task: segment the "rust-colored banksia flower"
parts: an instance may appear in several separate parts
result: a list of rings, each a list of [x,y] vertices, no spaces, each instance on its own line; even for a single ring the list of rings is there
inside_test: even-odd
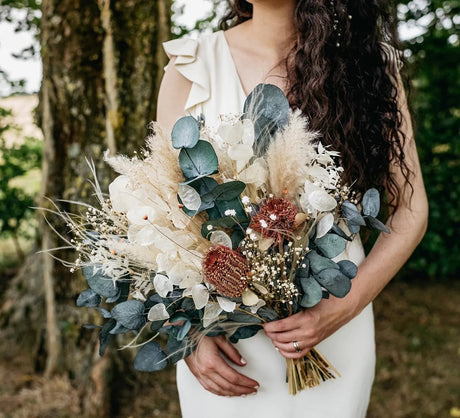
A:
[[[251,219],[250,228],[261,233],[264,238],[274,238],[278,243],[288,234],[294,230],[295,219],[298,212],[294,204],[286,199],[280,198],[269,198],[261,205],[258,214]]]
[[[227,247],[219,245],[211,248],[206,254],[203,261],[203,268],[205,277],[205,281],[215,286],[217,291],[222,295],[230,297],[240,297],[248,287],[247,278],[250,273],[249,267],[245,259],[242,254]]]

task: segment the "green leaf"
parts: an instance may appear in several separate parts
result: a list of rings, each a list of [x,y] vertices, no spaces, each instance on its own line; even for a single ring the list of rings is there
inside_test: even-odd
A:
[[[310,263],[310,267],[313,273],[317,274],[321,271],[328,268],[339,269],[339,266],[333,261],[329,258],[319,255],[316,251],[312,250],[307,255],[307,257]]]
[[[262,306],[262,307],[258,309],[257,314],[259,316],[265,320],[266,322],[270,322],[279,319],[279,316],[276,311],[271,308],[267,306]]]
[[[245,238],[246,234],[240,229],[237,229],[233,231],[231,235],[232,247],[234,249],[238,248],[240,245],[242,240]]]
[[[117,322],[115,326],[115,327],[110,330],[110,334],[118,335],[119,334],[124,334],[132,330],[129,330],[131,329],[125,327],[118,322]]]
[[[358,270],[358,267],[352,262],[348,260],[342,260],[337,263],[339,267],[341,272],[347,277],[352,280],[356,275]]]
[[[149,372],[158,371],[164,369],[168,364],[166,355],[159,344],[156,342],[148,342],[141,347],[136,356],[134,362],[134,368],[139,371]]]
[[[203,199],[203,196],[213,191],[218,185],[217,181],[214,179],[210,177],[203,177],[201,178],[189,183],[189,185],[195,189],[200,195]]]
[[[199,139],[200,135],[199,124],[196,119],[191,116],[186,116],[181,118],[176,122],[174,126],[171,134],[173,147],[177,149],[184,148],[190,148],[194,147],[197,143]]]
[[[262,328],[260,325],[251,325],[247,326],[240,327],[229,337],[230,343],[231,341],[234,345],[235,344],[241,339],[246,339],[251,337],[257,334]]]
[[[341,206],[342,211],[345,216],[347,220],[347,225],[351,233],[355,233],[359,232],[360,226],[367,226],[357,207],[349,201],[344,201]]]
[[[333,295],[339,298],[342,298],[347,295],[351,288],[351,282],[349,278],[342,274],[340,270],[332,269],[327,269],[322,271],[317,275],[315,275],[315,278],[319,283],[322,286],[326,289]]]
[[[82,267],[82,272],[85,277],[90,288],[95,292],[101,296],[106,298],[110,298],[115,297],[118,293],[118,289],[116,285],[110,276],[105,275],[99,271],[97,271],[97,266],[90,265]]]
[[[94,290],[90,289],[85,289],[78,297],[76,303],[78,307],[97,307],[101,302],[101,297]]]
[[[317,238],[314,242],[317,247],[323,255],[329,258],[334,258],[345,250],[346,246],[346,241],[341,237],[335,234],[329,233],[320,238]]]
[[[390,233],[390,231],[382,222],[375,218],[370,216],[366,216],[365,219],[366,221],[369,225],[372,228],[383,232]]]
[[[134,330],[140,329],[144,325],[146,321],[145,308],[143,303],[137,300],[128,300],[117,305],[112,309],[111,313],[113,318],[119,323],[123,326],[129,329]]]
[[[170,335],[168,339],[167,346],[166,348],[168,353],[168,359],[170,363],[174,364],[190,355],[196,347],[196,345],[192,340],[188,338],[181,340],[176,339],[173,335]]]
[[[214,202],[215,200],[226,201],[230,201],[235,199],[239,197],[246,187],[246,184],[240,181],[232,181],[223,183],[214,188],[211,192],[201,197],[204,202]]]
[[[227,314],[227,317],[230,321],[243,323],[254,324],[261,323],[262,321],[258,318],[251,314],[241,309],[237,309],[237,310]]]
[[[290,113],[290,107],[289,102],[280,88],[270,84],[258,84],[255,88],[248,96],[244,104],[244,109],[245,117],[250,119],[254,122],[255,138],[255,142],[254,147],[256,156],[262,156],[267,150],[271,139],[278,129],[282,128],[288,124]]]
[[[201,232],[203,237],[206,238],[213,231],[218,228],[231,228],[239,223],[247,221],[244,219],[237,219],[230,217],[224,217],[205,222],[202,226]],[[212,229],[208,229],[208,226],[212,226]]]
[[[376,188],[372,188],[367,190],[364,195],[362,201],[363,210],[363,214],[366,215],[371,216],[375,218],[378,214],[380,209],[380,197],[379,193]]]
[[[179,163],[184,176],[189,179],[186,183],[192,182],[199,178],[216,173],[218,169],[218,161],[217,156],[211,144],[207,141],[199,140],[195,147],[187,149],[186,148],[182,148],[179,154]]]
[[[314,306],[320,302],[323,296],[323,292],[321,287],[314,277],[311,276],[307,277],[300,277],[300,284],[304,293],[300,302],[300,305],[305,308],[309,308]]]
[[[116,325],[116,321],[113,319],[111,319],[105,323],[102,328],[99,335],[99,354],[102,358],[108,346],[113,338],[113,336],[110,332]]]
[[[332,227],[331,231],[340,236],[346,240],[351,242],[352,240],[352,238],[347,235],[338,225],[334,223]]]

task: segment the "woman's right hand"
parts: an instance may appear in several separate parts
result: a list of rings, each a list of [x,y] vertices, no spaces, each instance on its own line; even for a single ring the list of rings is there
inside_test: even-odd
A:
[[[234,346],[224,336],[210,337],[205,336],[201,338],[195,351],[186,358],[185,360],[190,370],[205,389],[219,396],[243,396],[256,393],[259,386],[258,382],[238,372],[227,363],[222,356],[222,353],[234,363],[243,367],[246,363]]]

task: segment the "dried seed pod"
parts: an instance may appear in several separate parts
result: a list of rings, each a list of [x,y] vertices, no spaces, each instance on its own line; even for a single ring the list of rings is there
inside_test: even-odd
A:
[[[215,286],[217,292],[224,296],[233,297],[240,297],[248,287],[247,278],[250,273],[249,267],[245,259],[242,254],[227,247],[219,245],[211,248],[206,254],[203,263],[203,268],[205,277],[205,281]]]

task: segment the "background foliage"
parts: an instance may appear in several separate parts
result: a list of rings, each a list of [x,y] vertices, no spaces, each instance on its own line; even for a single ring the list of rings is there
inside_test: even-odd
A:
[[[423,33],[404,44],[410,53],[408,60],[408,74],[413,83],[411,99],[416,128],[416,138],[430,206],[429,225],[425,238],[414,254],[404,270],[406,274],[429,277],[434,279],[455,277],[460,273],[460,240],[457,235],[460,228],[460,212],[459,208],[460,188],[460,47],[459,37],[460,21],[460,2],[455,0],[448,1],[434,0],[430,1],[412,1],[401,3],[399,7],[399,19],[412,25],[424,25]]]

